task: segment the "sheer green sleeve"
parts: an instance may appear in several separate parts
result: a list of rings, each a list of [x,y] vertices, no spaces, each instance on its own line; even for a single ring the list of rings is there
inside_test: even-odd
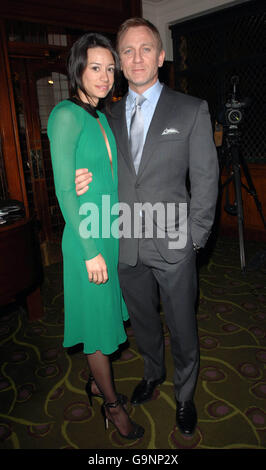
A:
[[[80,206],[75,187],[76,155],[76,151],[83,126],[84,119],[82,113],[74,111],[68,104],[64,106],[60,104],[51,112],[48,122],[48,136],[50,141],[50,145],[56,195],[66,224],[70,227],[82,251],[84,260],[92,259],[100,253],[96,246],[95,241],[91,238],[82,238],[79,232],[80,223],[85,218],[79,212]]]

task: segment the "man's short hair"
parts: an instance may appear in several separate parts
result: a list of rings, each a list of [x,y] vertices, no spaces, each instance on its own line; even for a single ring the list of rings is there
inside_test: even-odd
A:
[[[143,18],[140,18],[136,17],[134,18],[130,18],[124,21],[121,25],[118,31],[117,36],[117,41],[116,43],[118,52],[119,50],[119,44],[123,35],[127,32],[129,28],[143,26],[147,27],[154,35],[157,41],[159,53],[163,48],[163,46],[160,34],[156,26],[154,25],[149,21]]]

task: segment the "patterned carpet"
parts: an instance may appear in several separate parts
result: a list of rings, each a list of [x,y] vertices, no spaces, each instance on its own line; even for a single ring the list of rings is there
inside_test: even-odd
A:
[[[88,374],[85,358],[79,349],[68,351],[62,348],[63,316],[62,268],[60,262],[45,269],[45,279],[42,289],[46,315],[41,321],[30,323],[24,309],[8,309],[0,315],[0,350],[1,358],[0,381],[0,448],[5,449],[184,449],[266,449],[266,419],[265,408],[266,386],[265,366],[266,362],[265,332],[266,304],[265,261],[255,269],[243,275],[240,269],[238,240],[219,239],[207,264],[202,264],[199,271],[200,287],[199,309],[197,314],[201,349],[201,365],[195,400],[198,411],[198,425],[195,435],[190,438],[183,438],[175,426],[175,404],[172,385],[173,366],[171,356],[168,331],[164,321],[167,379],[156,391],[152,401],[138,407],[128,407],[131,417],[146,428],[145,436],[140,441],[130,442],[120,437],[112,425],[105,431],[100,409],[100,399],[94,399],[93,408],[89,405],[84,389]],[[133,331],[128,325],[128,343],[113,360],[113,367],[118,390],[130,396],[133,388],[142,377],[142,361],[136,349]],[[250,242],[247,245],[248,259],[266,246]]]

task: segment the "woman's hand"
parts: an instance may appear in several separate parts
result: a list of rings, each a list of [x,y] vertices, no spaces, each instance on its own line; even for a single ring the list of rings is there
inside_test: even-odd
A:
[[[76,194],[79,196],[85,193],[89,188],[89,184],[91,183],[92,179],[92,173],[87,170],[89,169],[77,169],[76,172],[75,176]]]
[[[104,259],[101,254],[100,254],[95,257],[89,260],[85,260],[89,281],[99,285],[100,284],[104,283],[108,280],[108,276],[107,267]]]

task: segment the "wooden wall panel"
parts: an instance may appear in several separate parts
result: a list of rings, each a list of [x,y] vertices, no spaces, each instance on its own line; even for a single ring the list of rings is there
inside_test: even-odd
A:
[[[52,24],[59,24],[65,26],[82,28],[105,32],[116,32],[120,24],[126,19],[132,16],[142,16],[142,7],[141,0],[117,0],[113,1],[101,0],[28,0],[10,0],[7,2],[1,2],[0,13],[3,18],[9,18]]]

